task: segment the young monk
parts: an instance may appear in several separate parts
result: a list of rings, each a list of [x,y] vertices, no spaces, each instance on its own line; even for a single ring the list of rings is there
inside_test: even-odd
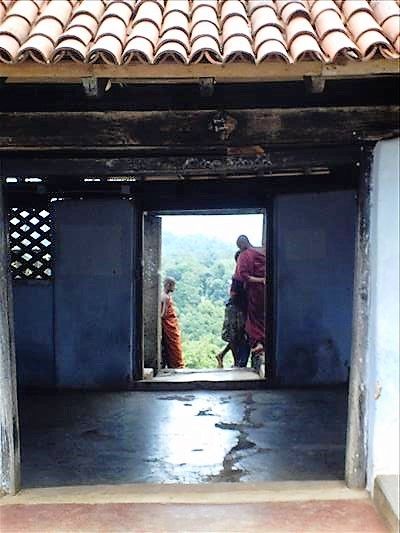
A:
[[[251,350],[252,354],[258,354],[264,350],[265,340],[264,298],[265,290],[266,259],[265,248],[252,246],[246,235],[240,235],[237,240],[237,245],[240,251],[236,271],[234,277],[244,284],[247,300],[246,332],[250,340]]]
[[[223,368],[223,361],[226,354],[231,350],[234,361],[234,367],[246,367],[249,355],[250,349],[246,333],[245,334],[246,301],[243,284],[233,277],[230,289],[230,297],[225,307],[225,315],[221,338],[227,343],[224,349],[216,355],[218,368]],[[237,264],[240,251],[237,251],[234,256]]]
[[[181,339],[181,335],[178,320],[172,298],[172,294],[176,287],[176,283],[173,278],[167,277],[164,281],[164,289],[161,298],[161,312],[162,334],[162,343],[164,359],[164,362],[168,368],[185,368]]]

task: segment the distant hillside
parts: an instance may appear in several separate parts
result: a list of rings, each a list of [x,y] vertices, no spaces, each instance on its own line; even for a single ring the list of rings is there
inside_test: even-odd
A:
[[[231,247],[228,243],[201,235],[179,236],[167,232],[163,234],[162,259],[162,276],[173,276],[177,281],[177,288],[173,298],[178,310],[182,332],[183,343],[187,366],[194,368],[209,368],[215,366],[215,355],[225,345],[221,339],[221,331],[223,320],[225,303],[228,297],[228,291],[235,265],[234,258],[236,247],[234,242]]]
[[[180,236],[166,232],[163,235],[163,256],[170,258],[184,254],[187,256],[195,257],[203,263],[211,260],[228,259],[233,258],[236,248],[234,241],[232,245],[214,238],[210,238],[204,235],[188,235]]]

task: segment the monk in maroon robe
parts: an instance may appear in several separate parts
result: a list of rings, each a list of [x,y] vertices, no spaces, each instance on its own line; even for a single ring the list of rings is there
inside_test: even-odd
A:
[[[265,287],[266,263],[266,253],[264,248],[258,247],[253,247],[246,236],[242,235],[237,239],[237,245],[241,252],[238,259],[236,270],[234,277],[244,284],[247,297],[247,312],[245,329],[250,340],[250,343],[253,353],[258,353],[264,350],[265,340],[265,307],[264,303]]]

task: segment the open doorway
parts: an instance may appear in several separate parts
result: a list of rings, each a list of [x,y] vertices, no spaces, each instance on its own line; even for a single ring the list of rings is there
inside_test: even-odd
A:
[[[160,292],[162,267],[148,262],[157,255],[162,239],[149,240],[149,223],[161,233],[164,216],[188,218],[194,212],[150,211],[144,217],[144,253],[136,252],[136,241],[142,246],[142,211],[125,199],[64,200],[51,203],[55,253],[53,278],[40,286],[14,279],[17,353],[21,386],[47,385],[49,392],[33,395],[26,391],[20,397],[23,486],[55,486],[71,484],[138,482],[196,482],[289,480],[310,479],[342,479],[344,474],[348,345],[351,339],[351,301],[354,246],[355,201],[353,191],[326,191],[314,193],[286,193],[272,198],[273,210],[265,225],[269,236],[267,242],[274,268],[272,279],[274,310],[270,336],[275,342],[275,382],[279,388],[268,391],[269,380],[254,381],[264,390],[252,391],[253,384],[246,385],[247,390],[233,390],[237,385],[222,384],[219,391],[198,391],[193,383],[183,386],[156,384],[155,390],[136,391],[143,384],[134,382],[136,362],[142,365],[143,354],[133,341],[141,336],[141,331],[133,327],[144,318],[137,302],[139,296],[154,301],[157,315],[151,326],[156,327],[159,314],[159,297],[153,299],[150,283]],[[51,343],[41,345],[39,364],[32,365],[33,341],[48,330],[52,331]],[[31,308],[38,322],[26,314],[27,302],[41,290],[41,307]],[[143,292],[136,275],[143,263]],[[158,342],[157,337],[147,336],[145,342]],[[62,392],[53,393],[55,388],[77,390]],[[225,210],[207,214],[229,215]],[[52,297],[45,299],[42,293],[51,291]],[[85,389],[96,389],[97,393],[87,393]],[[232,246],[235,251],[236,231]]]
[[[247,293],[248,284],[241,279],[241,258],[246,254],[241,254],[237,241],[239,236],[247,236],[248,242],[260,257],[262,273],[258,289],[260,303],[257,318],[264,340],[266,327],[265,316],[266,239],[267,215],[265,209],[246,210],[181,211],[173,212],[146,213],[144,221],[144,248],[150,255],[144,265],[144,361],[147,373],[150,364],[157,380],[190,381],[237,381],[258,380],[266,375],[259,362],[260,345],[265,351],[263,341],[255,351],[256,342],[250,336],[251,327]],[[154,301],[161,301],[161,320],[154,316],[160,310],[155,308]],[[157,357],[151,355],[156,350]]]

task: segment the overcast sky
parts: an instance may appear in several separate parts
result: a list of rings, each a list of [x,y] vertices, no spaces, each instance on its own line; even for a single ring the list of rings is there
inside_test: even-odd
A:
[[[238,236],[243,233],[248,236],[253,245],[260,246],[262,241],[262,235],[263,215],[259,214],[249,214],[245,215],[186,215],[162,216],[162,227],[164,231],[178,235],[184,235],[199,234],[215,238],[234,245]]]

